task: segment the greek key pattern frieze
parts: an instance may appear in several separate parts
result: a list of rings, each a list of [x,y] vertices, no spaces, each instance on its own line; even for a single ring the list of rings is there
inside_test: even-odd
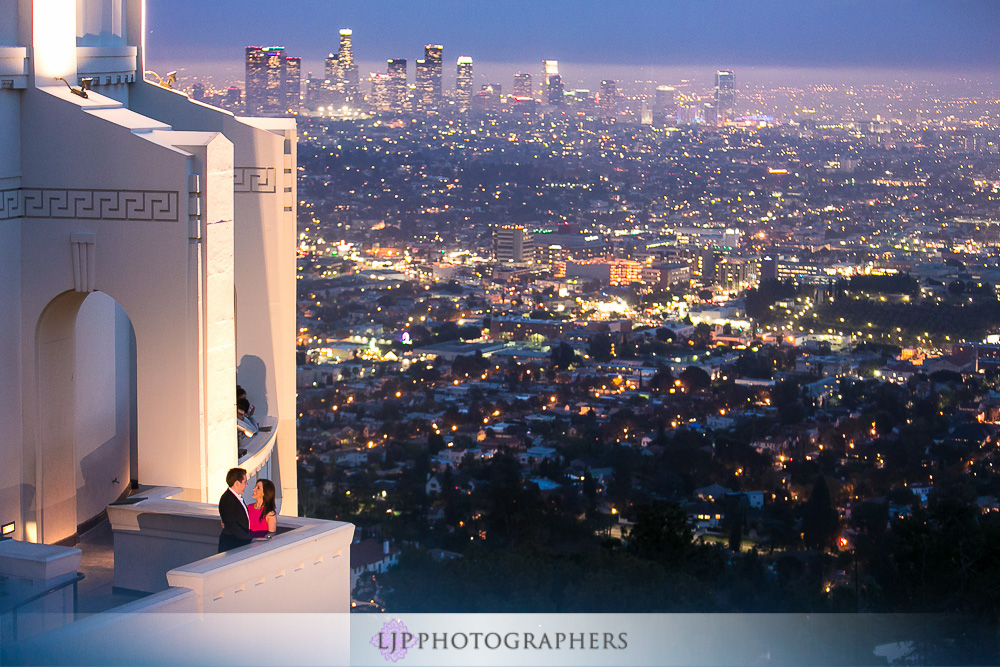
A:
[[[276,193],[276,171],[274,167],[234,167],[234,183],[235,193]]]
[[[0,220],[11,219],[22,216],[22,205],[19,188],[0,191]]]
[[[25,217],[59,219],[89,219],[135,221],[177,222],[179,193],[167,191],[65,189],[44,189],[22,188],[18,190],[8,190],[0,192],[0,219],[8,219],[16,217]]]

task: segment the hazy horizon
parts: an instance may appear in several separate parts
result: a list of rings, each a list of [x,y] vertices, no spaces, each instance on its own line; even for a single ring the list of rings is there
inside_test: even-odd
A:
[[[735,72],[738,86],[778,86],[801,87],[809,85],[889,85],[905,83],[927,83],[943,87],[994,88],[998,80],[997,72],[991,68],[943,70],[912,68],[811,67],[807,68],[724,64],[717,67],[709,65],[648,66],[566,62],[560,61],[559,67],[566,90],[579,89],[597,90],[602,79],[613,79],[620,82],[648,81],[652,84],[675,85],[686,83],[694,89],[712,87],[717,68],[729,68]],[[190,85],[193,81],[208,78],[216,85],[235,84],[242,86],[245,70],[242,51],[226,61],[184,62],[148,55],[148,67],[160,73],[177,70],[180,86]],[[498,82],[507,93],[513,86],[513,75],[519,71],[531,73],[536,85],[541,76],[541,60],[533,62],[474,62],[475,86]],[[371,72],[386,72],[386,62],[358,60],[358,68],[363,90],[368,76]],[[324,69],[324,60],[302,57],[303,80],[310,71],[321,78]],[[446,62],[444,68],[444,88],[449,89],[454,86],[455,66]],[[414,78],[414,59],[408,59],[408,76],[411,83]],[[287,55],[302,55],[291,48],[286,48]]]

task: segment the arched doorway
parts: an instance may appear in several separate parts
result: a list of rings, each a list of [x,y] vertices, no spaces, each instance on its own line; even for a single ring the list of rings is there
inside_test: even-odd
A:
[[[51,301],[42,312],[36,330],[36,375],[35,418],[27,427],[34,432],[26,433],[23,478],[26,537],[29,541],[52,543],[73,538],[79,527],[101,513],[107,504],[124,494],[135,476],[137,444],[136,393],[136,340],[131,321],[119,303],[103,292],[65,292]]]

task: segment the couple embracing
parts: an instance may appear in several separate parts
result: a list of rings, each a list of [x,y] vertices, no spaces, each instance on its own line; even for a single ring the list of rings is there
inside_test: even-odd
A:
[[[222,495],[219,502],[219,511],[222,522],[222,531],[219,537],[218,549],[219,553],[248,544],[255,538],[268,538],[276,532],[275,486],[269,479],[258,479],[252,493],[254,504],[247,506],[241,497],[247,485],[247,474],[244,468],[231,468],[227,474],[227,489]]]

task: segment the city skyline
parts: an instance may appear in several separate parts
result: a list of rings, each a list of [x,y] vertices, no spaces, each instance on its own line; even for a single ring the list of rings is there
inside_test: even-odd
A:
[[[572,3],[564,0],[533,4],[518,0],[500,7],[486,2],[459,3],[448,0],[410,11],[382,2],[334,7],[311,0],[295,3],[294,10],[260,3],[237,5],[231,0],[200,4],[185,0],[168,3],[158,0],[149,4],[150,24],[158,27],[147,34],[152,59],[188,60],[197,47],[197,60],[227,61],[233,51],[254,43],[284,43],[309,61],[318,60],[335,47],[338,28],[350,26],[357,32],[356,59],[375,62],[416,52],[426,43],[444,43],[447,52],[472,55],[478,62],[515,63],[550,57],[565,62],[600,62],[608,65],[758,67],[845,67],[983,71],[1000,66],[1000,54],[991,47],[1000,19],[1000,5],[982,0],[945,3],[923,0],[907,3],[903,12],[891,3],[862,3],[840,0],[814,5],[775,0],[750,5],[730,1],[706,5],[642,2],[612,11],[599,2]],[[207,35],[199,26],[227,24],[227,33]]]

